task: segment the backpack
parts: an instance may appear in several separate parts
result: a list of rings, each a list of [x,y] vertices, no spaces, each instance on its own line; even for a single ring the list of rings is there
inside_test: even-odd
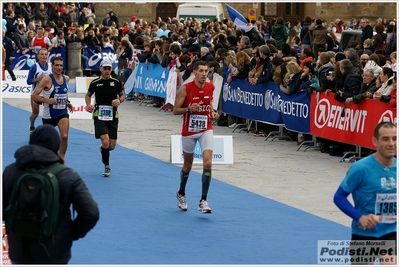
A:
[[[260,33],[256,27],[253,27],[251,30],[251,35],[250,37],[251,41],[262,41],[264,38],[261,33]]]
[[[56,175],[68,167],[62,164],[58,164],[48,169],[39,165],[34,165],[27,168],[13,184],[9,205],[6,209],[5,218],[6,231],[7,233],[11,230],[22,236],[37,239],[49,237],[53,234],[59,218],[59,195],[60,193],[58,180]]]

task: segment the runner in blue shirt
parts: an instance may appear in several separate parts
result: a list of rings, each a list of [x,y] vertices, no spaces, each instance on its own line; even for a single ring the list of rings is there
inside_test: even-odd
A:
[[[33,93],[32,96],[32,100],[43,103],[43,111],[42,118],[43,124],[50,124],[54,126],[58,126],[60,132],[61,142],[59,153],[64,157],[66,152],[68,143],[69,119],[68,109],[72,112],[73,107],[68,100],[68,87],[69,77],[62,74],[63,68],[63,59],[60,57],[54,57],[52,61],[52,71],[53,73],[48,76],[43,77],[40,83]]]
[[[373,139],[373,143],[376,148],[376,152],[369,156],[354,163],[348,171],[346,176],[334,196],[334,202],[344,213],[352,218],[352,241],[370,240],[391,241],[395,241],[396,248],[396,234],[397,223],[396,221],[397,195],[396,182],[397,184],[396,157],[396,140],[397,136],[396,125],[390,122],[381,122],[375,127]],[[396,264],[396,249],[393,247],[394,255],[384,255],[393,259],[394,263],[388,260],[389,264]],[[348,194],[352,194],[354,206],[347,200]],[[370,264],[366,259],[364,262],[356,262],[356,264]],[[359,256],[360,255],[352,255],[352,259]],[[384,249],[390,249],[385,246]],[[381,263],[385,261],[380,259]]]

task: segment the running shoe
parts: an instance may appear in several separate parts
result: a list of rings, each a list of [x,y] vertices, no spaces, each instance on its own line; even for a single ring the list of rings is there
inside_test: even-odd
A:
[[[234,128],[238,125],[235,123],[232,124],[227,127],[232,128]]]
[[[258,130],[259,131],[255,131],[253,134],[253,136],[258,137],[264,137],[265,135],[266,134],[262,131]]]
[[[201,200],[198,207],[199,208],[197,209],[203,213],[212,213],[212,211],[208,204],[209,203],[205,200]]]
[[[31,125],[29,129],[31,135],[32,133],[35,129],[35,127],[31,127]]]
[[[176,192],[176,197],[178,201],[177,204],[178,208],[183,211],[187,211],[188,207],[186,200],[186,196],[183,196],[179,194],[179,191]]]
[[[111,170],[110,165],[105,165],[105,170],[102,175],[104,177],[109,177],[111,173]]]

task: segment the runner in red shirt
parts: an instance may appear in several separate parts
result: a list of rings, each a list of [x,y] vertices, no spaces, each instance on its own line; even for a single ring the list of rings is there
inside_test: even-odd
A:
[[[180,210],[185,211],[188,209],[185,193],[185,189],[189,174],[191,170],[194,158],[194,150],[198,140],[202,150],[203,165],[202,184],[202,193],[198,209],[203,213],[211,213],[212,211],[207,202],[207,196],[211,179],[213,142],[213,129],[211,119],[219,119],[219,114],[213,110],[213,99],[214,85],[206,81],[209,71],[209,67],[207,63],[203,61],[199,61],[194,64],[194,73],[195,77],[193,81],[182,86],[179,90],[173,112],[174,115],[183,115],[182,139],[182,143],[184,162],[180,175],[180,188],[176,194],[178,201],[178,206]]]

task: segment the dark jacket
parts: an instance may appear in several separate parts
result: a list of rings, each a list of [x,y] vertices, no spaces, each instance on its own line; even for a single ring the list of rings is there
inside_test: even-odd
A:
[[[11,64],[10,57],[14,57],[15,51],[14,47],[10,38],[6,37],[4,38],[3,39],[3,45],[6,51],[5,62],[5,63],[10,64]]]
[[[119,28],[119,19],[117,15],[115,14],[113,14],[110,18],[111,22],[114,21],[116,25],[116,28]]]
[[[16,30],[14,34],[14,39],[15,45],[17,50],[29,49],[30,45],[29,41],[25,33],[21,32],[18,30]]]
[[[61,21],[66,23],[67,26],[70,26],[72,23],[72,18],[70,14],[63,13],[63,14],[60,19],[61,19]]]
[[[307,74],[304,79],[301,79],[301,78],[303,71],[302,69],[301,71],[295,74],[290,80],[288,84],[289,86],[290,94],[294,94],[301,90],[301,84],[307,82],[308,78]]]
[[[308,33],[308,29],[311,24],[310,22],[306,23],[302,26],[302,27],[300,35],[300,39],[302,43],[302,44],[306,44],[310,45],[311,44],[310,33],[309,31]]]
[[[320,67],[317,72],[316,74],[318,79],[319,85],[319,86],[317,89],[318,92],[323,92],[327,90],[328,89],[332,89],[332,85],[326,77],[329,71],[334,71],[334,65],[330,62],[328,62]]]
[[[271,37],[275,39],[276,43],[276,47],[278,50],[282,50],[281,49],[282,44],[286,42],[288,37],[287,28],[285,25],[281,24],[276,24],[272,26],[272,28]]]
[[[35,11],[35,19],[36,21],[40,20],[43,23],[44,20],[48,20],[48,15],[46,11],[47,10],[37,8]]]
[[[369,92],[372,94],[378,90],[376,87],[376,78],[375,78],[368,84],[366,84],[362,83],[359,92],[359,94],[355,95],[352,97],[353,101],[355,104],[359,104],[362,100],[366,99],[367,97],[366,93]]]
[[[82,26],[85,24],[87,24],[87,18],[85,14],[86,13],[80,12],[78,13],[80,13],[79,16],[78,20],[78,24]]]
[[[335,95],[335,99],[340,102],[344,102],[347,98],[352,97],[358,94],[359,94],[360,88],[363,81],[362,80],[362,74],[360,69],[356,67],[351,67],[342,74],[338,83],[338,87],[337,89],[343,92],[342,96],[340,96],[338,91]]]
[[[215,59],[213,55],[209,52],[205,54],[205,55],[200,58],[200,60],[202,60],[208,63],[214,61],[215,61]]]
[[[362,29],[362,31],[360,47],[363,48],[363,44],[366,39],[372,39],[373,35],[373,28],[369,25],[368,25]]]
[[[51,256],[48,256],[43,246],[38,243],[38,240],[23,237],[11,231],[8,233],[9,249],[9,255],[11,260],[18,263],[24,263],[22,248],[22,243],[27,241],[30,247],[30,254],[32,258],[32,263],[39,264],[56,264],[67,263],[71,257],[71,249],[73,241],[84,237],[96,224],[99,219],[99,210],[97,204],[93,199],[84,182],[76,172],[68,168],[57,174],[60,190],[60,218],[53,237],[44,239],[43,243]],[[4,217],[4,210],[8,206],[13,184],[23,171],[24,168],[32,164],[39,164],[45,166],[50,166],[61,161],[53,151],[38,145],[25,145],[17,150],[15,153],[16,162],[6,167],[3,173],[3,219]],[[77,215],[75,219],[71,220],[71,204]]]
[[[14,22],[12,18],[8,17],[5,18],[6,22],[6,27],[7,31],[6,32],[6,36],[10,38],[11,39],[13,39],[14,33],[17,29],[17,24],[14,24]]]
[[[266,57],[263,62],[263,69],[262,73],[259,78],[258,77],[257,84],[265,83],[274,81],[273,80],[273,76],[271,71],[272,67],[270,58],[268,57]]]

